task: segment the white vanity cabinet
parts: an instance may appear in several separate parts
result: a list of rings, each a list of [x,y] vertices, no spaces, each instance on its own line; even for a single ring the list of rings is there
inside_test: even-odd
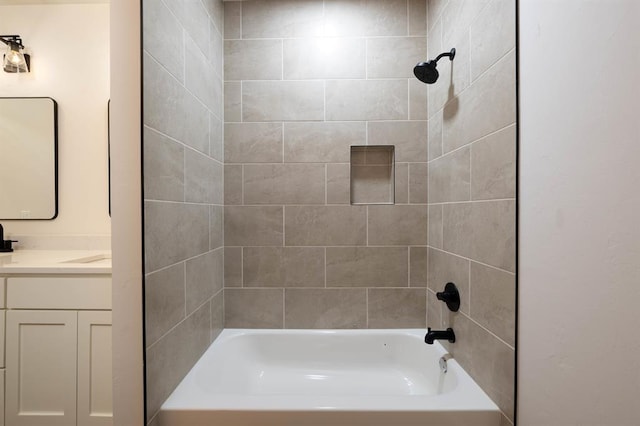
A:
[[[111,276],[106,274],[30,275],[16,275],[4,277],[6,289],[5,357],[4,418],[6,426],[93,426],[112,425],[111,334]]]

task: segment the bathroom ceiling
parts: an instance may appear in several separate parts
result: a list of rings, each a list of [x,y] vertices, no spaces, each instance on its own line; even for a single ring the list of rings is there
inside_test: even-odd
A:
[[[21,5],[44,4],[73,4],[96,3],[110,3],[110,0],[0,0],[0,5]]]

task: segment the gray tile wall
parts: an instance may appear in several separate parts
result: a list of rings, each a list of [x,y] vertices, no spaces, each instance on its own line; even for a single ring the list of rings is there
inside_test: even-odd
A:
[[[161,405],[213,340],[223,328],[224,237],[223,80],[223,5],[221,0],[144,0],[143,33],[144,182],[145,298],[145,318],[147,402],[148,422],[153,420]]]
[[[428,240],[428,321],[431,326],[442,328],[452,326],[458,341],[448,346],[452,354],[501,408],[504,424],[512,424],[514,409],[515,282],[515,174],[516,170],[515,57],[515,0],[428,0],[428,52],[430,58],[453,47],[457,49],[454,61],[442,60],[438,63],[440,79],[428,88],[429,121],[428,188],[429,219]],[[459,313],[452,313],[434,296],[449,281],[456,283],[461,294],[461,307]]]
[[[225,117],[225,326],[268,328],[365,328],[426,327],[427,311],[427,205],[428,199],[427,88],[412,76],[413,65],[427,58],[427,21],[426,0],[376,0],[304,1],[268,0],[225,3],[224,67]],[[395,205],[350,205],[350,145],[395,145]],[[490,175],[481,188],[492,187]],[[488,145],[482,161],[492,154]]]

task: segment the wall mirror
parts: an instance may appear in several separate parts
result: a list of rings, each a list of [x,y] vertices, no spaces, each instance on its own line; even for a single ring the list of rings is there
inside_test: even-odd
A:
[[[57,102],[51,98],[0,98],[0,219],[40,219],[54,219],[57,215]]]

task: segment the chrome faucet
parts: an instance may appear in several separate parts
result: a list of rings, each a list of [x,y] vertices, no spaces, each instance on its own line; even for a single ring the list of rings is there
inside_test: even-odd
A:
[[[425,343],[429,344],[433,344],[434,340],[447,340],[451,343],[455,343],[455,334],[452,328],[448,328],[443,331],[434,331],[429,327],[426,335],[425,336]]]

